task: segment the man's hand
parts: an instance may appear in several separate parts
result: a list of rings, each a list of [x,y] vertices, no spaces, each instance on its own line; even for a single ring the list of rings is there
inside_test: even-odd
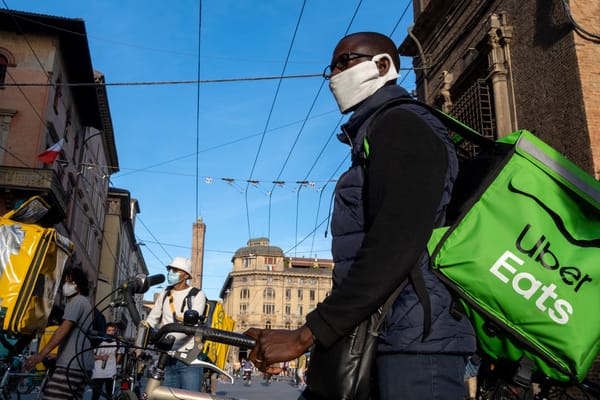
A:
[[[281,367],[270,367],[276,363],[292,360],[298,357],[311,347],[314,342],[313,336],[311,331],[305,324],[296,330],[272,330],[251,328],[244,333],[254,338],[257,343],[250,353],[249,358],[252,362],[260,371],[270,374],[277,374],[281,372]]]
[[[32,355],[28,358],[27,359],[24,364],[24,370],[27,371],[31,370],[34,366],[42,361],[44,357],[41,354],[37,353]]]

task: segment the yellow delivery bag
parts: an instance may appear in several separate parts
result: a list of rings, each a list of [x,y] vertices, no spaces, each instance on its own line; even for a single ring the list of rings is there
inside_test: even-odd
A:
[[[0,307],[1,327],[5,333],[12,335],[31,335],[39,333],[45,329],[61,279],[64,266],[73,249],[73,244],[65,237],[61,235],[52,228],[45,228],[35,224],[19,222],[9,218],[10,213],[0,218]]]
[[[233,331],[235,326],[235,321],[224,312],[222,303],[214,300],[207,300],[205,312],[206,320],[206,325],[212,328],[229,331]],[[229,345],[210,341],[206,341],[204,345],[203,353],[207,356],[210,361],[221,369],[225,369],[226,362],[229,348]]]

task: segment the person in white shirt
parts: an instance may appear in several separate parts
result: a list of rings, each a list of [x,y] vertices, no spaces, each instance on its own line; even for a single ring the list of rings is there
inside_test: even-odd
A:
[[[152,328],[157,329],[169,323],[176,322],[183,322],[183,313],[189,309],[197,310],[200,315],[204,315],[206,296],[200,289],[190,286],[188,282],[191,277],[192,264],[190,259],[183,257],[175,257],[167,267],[168,272],[167,277],[169,285],[158,297],[151,311],[146,320]],[[194,391],[199,391],[202,379],[203,369],[198,367],[191,367],[176,359],[171,359],[165,371],[164,386]],[[173,334],[176,339],[172,350],[191,349],[193,345],[193,338],[180,333]]]
[[[114,377],[117,372],[117,366],[120,362],[125,349],[120,346],[114,341],[102,341],[95,351],[94,359],[95,359],[91,385],[92,389],[92,400],[98,400],[101,394],[108,400],[112,400]],[[113,336],[117,333],[117,326],[113,323],[106,324],[106,334]],[[104,386],[104,392],[101,390]]]

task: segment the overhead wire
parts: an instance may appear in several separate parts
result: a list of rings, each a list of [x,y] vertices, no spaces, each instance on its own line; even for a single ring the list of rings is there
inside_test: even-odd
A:
[[[293,143],[282,166],[278,175],[277,181],[279,180],[285,168],[298,141],[311,114],[326,81],[323,79],[315,95],[304,119]],[[347,33],[359,10],[362,0],[359,0],[358,4],[355,8],[354,12],[346,32]],[[271,221],[271,198],[269,198],[268,225],[268,237],[270,237]],[[303,180],[306,181],[312,169],[316,164],[316,160]],[[297,239],[298,209],[298,205],[297,203],[296,222],[296,241]],[[317,158],[323,153],[325,147],[323,147]],[[298,197],[302,186],[300,186],[298,192],[297,201],[298,203]],[[274,184],[271,191],[271,194],[275,188],[275,184]],[[326,145],[329,141],[327,139]]]
[[[5,85],[9,86],[36,87],[54,86],[55,87],[86,87],[90,86],[99,87],[132,86],[148,86],[171,85],[180,85],[218,83],[236,82],[257,81],[273,80],[294,79],[322,77],[322,73],[314,74],[302,74],[273,76],[257,77],[224,78],[218,79],[206,79],[202,80],[198,79],[188,80],[154,81],[122,82],[82,82],[78,83],[68,82],[61,83],[53,82],[44,83],[36,82],[24,82]]]
[[[154,48],[140,45],[135,43],[131,43],[88,34],[84,34],[74,31],[49,24],[20,15],[15,15],[16,18],[26,21],[29,23],[41,26],[57,31],[91,39],[98,41],[109,43],[126,47],[130,47],[143,50],[168,54],[183,55],[193,57],[198,55],[194,52],[189,52],[179,51],[161,48]],[[225,56],[205,56],[205,58],[212,58],[244,62],[254,62],[258,60],[254,59]],[[275,63],[279,64],[280,60],[265,60],[264,58],[260,58],[260,62],[267,63]],[[301,63],[303,62],[296,61],[293,63]],[[0,8],[0,12],[4,12],[4,10]],[[9,12],[13,10],[8,9]]]
[[[159,247],[163,250],[169,259],[172,259],[171,255],[165,248],[161,243],[155,236],[152,232],[144,222],[142,218],[138,215],[136,219],[136,221],[139,221],[146,230],[157,243],[159,243]]]
[[[300,137],[303,132],[307,122],[310,116],[324,85],[324,80],[320,85],[316,94],[310,106],[306,116],[303,121],[299,130],[292,145],[280,170],[275,180],[271,189],[269,197],[268,212],[268,237],[270,237],[271,223],[272,199],[272,195],[277,185],[275,182],[280,181],[280,179],[291,156]],[[297,191],[300,193],[300,190]]]
[[[306,181],[330,141],[332,136],[335,135],[335,131],[343,119],[343,115],[338,121],[334,130],[334,131],[326,141],[306,175],[304,180]],[[296,250],[298,241],[299,211],[300,192],[302,188],[300,186],[296,198],[295,227],[295,236],[294,240],[296,244],[294,247]],[[362,4],[362,0],[359,0],[354,9],[354,11],[345,31],[344,36],[347,35],[358,13]],[[305,122],[309,118],[317,99],[325,83],[323,80],[315,96],[312,104],[305,118]],[[319,208],[317,208],[316,214],[319,215]],[[322,194],[319,197],[319,207]],[[317,228],[313,229],[315,233]]]
[[[162,244],[163,246],[184,249],[191,250],[190,246],[181,245],[172,243],[158,242],[153,240],[149,240],[138,237],[138,241],[144,245],[148,243],[157,244]],[[208,249],[208,248],[203,251],[210,253],[215,253],[233,255],[236,251],[226,250]],[[302,251],[298,253],[305,253],[310,254],[312,251]],[[316,251],[329,251],[329,249],[320,249]],[[161,262],[163,261],[157,258],[159,262],[163,263]]]
[[[199,164],[200,142],[200,84],[198,82],[196,93],[196,181],[195,189],[196,217],[197,219],[200,215],[199,206],[199,181],[198,177],[199,173]],[[198,23],[198,44],[197,67],[197,79],[200,83],[201,70],[201,41],[202,19],[202,0],[199,0]]]
[[[196,232],[195,226],[201,214],[200,210],[199,195],[199,187],[200,183],[199,178],[199,165],[200,143],[200,83],[198,83],[196,87],[196,161],[195,196],[195,218],[193,228],[192,240],[196,240],[196,245],[191,248],[196,250],[196,254],[192,254],[192,259],[199,265],[193,265],[193,268],[199,267],[199,288],[202,289],[203,275],[204,275],[203,266],[203,257],[200,257],[199,253],[203,247],[201,241],[202,239]],[[201,63],[202,23],[202,0],[199,0],[198,5],[198,21],[197,76],[197,80],[200,81],[201,73]]]
[[[146,250],[162,265],[166,265],[166,263],[148,246],[146,246]],[[138,242],[149,243],[151,242],[147,240],[143,240],[136,239]],[[157,242],[155,241],[151,243],[160,244],[160,242]]]
[[[149,170],[152,168],[170,163],[194,156],[195,153],[191,153],[179,157],[173,158],[141,168],[133,169],[135,168],[130,168],[120,167],[121,171],[126,170],[131,172],[121,172],[116,176],[119,178],[138,172],[144,172]],[[260,136],[263,133],[259,132],[254,134],[246,136],[223,143],[208,147],[201,150],[200,153],[202,153],[218,149]],[[305,120],[298,120],[268,130],[268,134],[277,130],[284,129],[302,122]],[[330,111],[313,116],[313,118],[318,118],[337,111]]]
[[[407,4],[402,13],[398,19],[394,27],[389,35],[391,38],[395,34],[396,30],[399,26],[402,20],[410,8],[412,4],[412,0],[408,0],[407,3]]]
[[[262,135],[249,176],[248,181],[252,180],[253,176],[263,144],[264,140],[276,102],[277,102],[279,91],[281,87],[282,81],[281,78],[278,83],[268,115]],[[306,0],[303,0],[302,5],[296,24],[294,31],[288,50],[281,75],[284,76],[289,60],[290,56],[305,8]],[[252,233],[250,223],[250,213],[248,201],[248,184],[246,184],[245,200],[248,234],[248,238],[252,238]]]
[[[412,5],[412,0],[407,0],[407,4],[390,34],[390,37],[392,37],[399,26],[402,20]],[[408,76],[410,74],[404,74],[404,75],[398,84],[399,86],[403,86],[402,85]],[[401,71],[404,68],[400,68]],[[420,68],[423,69],[425,68]]]
[[[23,37],[32,54],[36,60],[42,71],[45,75],[48,82],[50,82],[51,78],[32,46],[29,40],[25,34],[16,20],[14,13],[8,11],[8,13],[15,24],[20,33]],[[5,0],[2,0],[6,10],[9,10],[9,6],[7,4]]]
[[[38,174],[41,178],[46,179],[46,176],[44,176],[38,172],[22,159],[7,148],[0,144],[0,150],[2,150],[24,166],[31,169],[34,173]],[[105,245],[108,252],[112,258],[115,266],[118,265],[118,258],[115,252],[112,248],[110,244],[106,239],[104,235],[102,235],[102,244]],[[77,201],[73,201],[73,203],[81,212],[83,216],[87,216],[87,213],[84,207]],[[102,231],[103,231],[102,227],[97,227]],[[89,223],[88,226],[92,226]]]
[[[332,133],[328,138],[317,158],[309,170],[307,176],[309,175],[331,140],[335,135],[339,126],[343,119],[343,115],[336,125]],[[319,196],[315,220],[315,227],[312,232],[311,253],[313,248],[317,229],[318,218],[320,211],[322,198],[326,184]],[[408,0],[406,6],[397,21],[389,36],[392,37],[397,28],[409,9],[412,3],[412,0]],[[344,36],[348,34],[362,3],[362,0],[355,6],[355,10],[346,30]],[[336,175],[348,158],[349,154],[348,153],[331,176],[330,181]],[[409,74],[405,74],[400,84],[404,81]],[[298,214],[296,217],[296,228],[298,225]]]

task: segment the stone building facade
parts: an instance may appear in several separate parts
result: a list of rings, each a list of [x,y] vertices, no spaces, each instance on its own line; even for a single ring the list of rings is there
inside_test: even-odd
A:
[[[232,269],[223,286],[220,294],[225,312],[236,321],[236,332],[242,332],[251,327],[274,329],[296,329],[304,323],[306,314],[311,311],[331,292],[333,261],[328,259],[316,259],[287,257],[279,247],[271,246],[267,238],[250,239],[245,247],[238,249],[232,258]]]
[[[140,212],[139,202],[131,197],[130,192],[124,189],[110,188],[108,193],[107,208],[103,229],[104,237],[98,275],[96,294],[96,307],[103,312],[107,321],[116,322],[120,327],[120,333],[127,337],[135,337],[137,329],[125,307],[108,307],[113,297],[113,291],[124,283],[130,281],[138,274],[148,275],[148,270],[139,245],[135,237],[135,224],[137,216]],[[136,307],[143,320],[147,315],[147,311],[143,304],[143,294],[135,295]]]

